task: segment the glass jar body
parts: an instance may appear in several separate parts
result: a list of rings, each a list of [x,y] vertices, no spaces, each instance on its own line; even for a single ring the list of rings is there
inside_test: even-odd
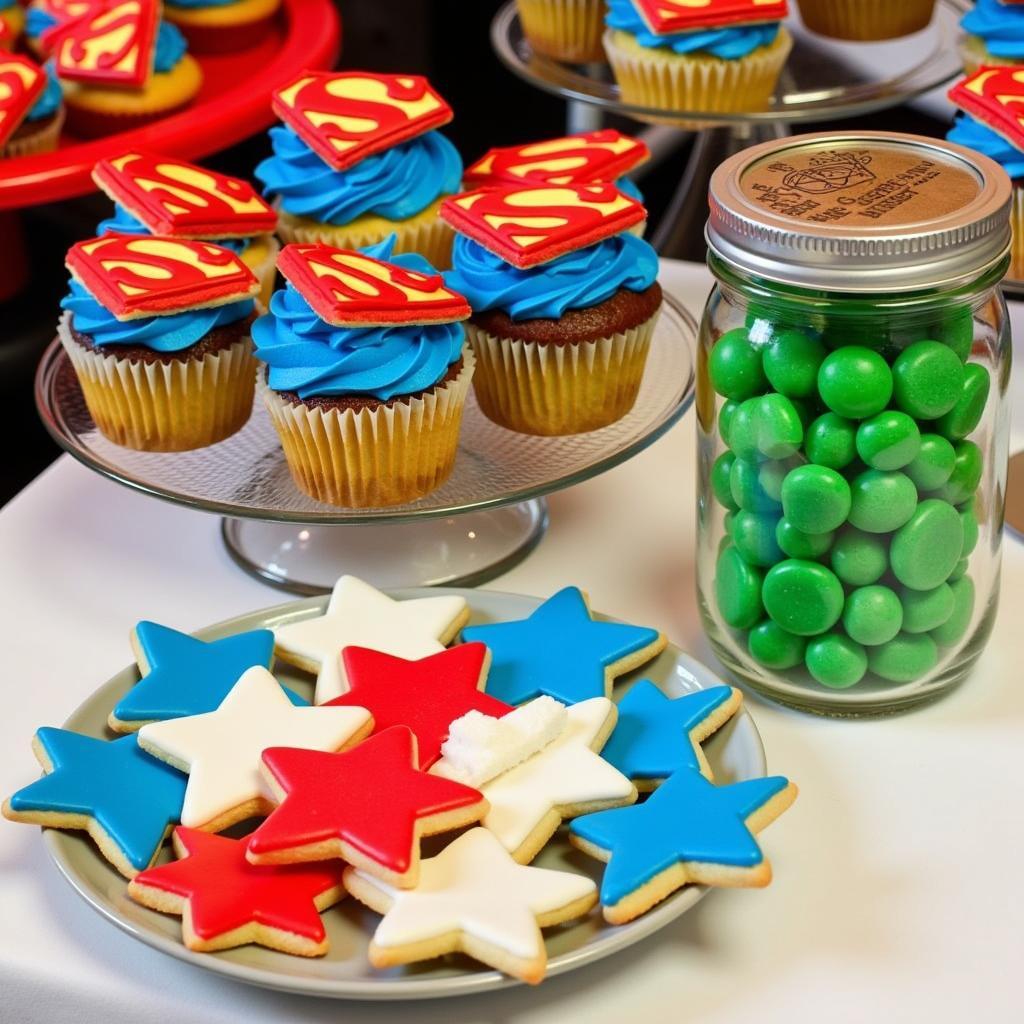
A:
[[[894,711],[944,693],[964,678],[983,649],[994,621],[998,598],[1009,420],[1005,398],[1011,360],[1007,314],[998,286],[1005,264],[958,290],[862,296],[819,292],[773,284],[741,274],[712,253],[709,262],[717,280],[701,324],[697,383],[698,453],[698,597],[705,628],[718,657],[741,682],[783,703],[826,714],[874,714]]]

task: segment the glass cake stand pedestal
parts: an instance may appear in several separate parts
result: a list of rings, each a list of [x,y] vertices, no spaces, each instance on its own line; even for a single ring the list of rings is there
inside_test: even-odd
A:
[[[546,495],[604,472],[646,448],[678,421],[694,399],[696,324],[682,306],[666,293],[637,401],[628,416],[601,430],[563,437],[536,437],[507,430],[486,419],[471,394],[464,415],[459,448],[453,472],[443,486],[414,503],[389,508],[347,509],[319,503],[295,488],[273,426],[258,399],[247,425],[229,439],[204,449],[180,453],[139,452],[113,444],[98,432],[88,412],[76,376],[59,340],[49,345],[36,372],[35,398],[41,419],[57,443],[83,464],[114,481],[157,498],[222,516],[221,533],[231,558],[248,573],[292,593],[313,594],[327,591],[340,574],[351,573],[382,587],[475,584],[491,579],[524,558],[542,538],[548,522]]]

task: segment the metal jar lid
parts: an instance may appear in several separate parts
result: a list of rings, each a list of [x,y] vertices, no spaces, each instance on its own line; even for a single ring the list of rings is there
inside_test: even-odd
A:
[[[1011,181],[999,165],[986,157],[949,142],[885,132],[843,132],[814,134],[773,140],[740,152],[721,163],[711,178],[706,239],[711,251],[743,272],[775,282],[828,291],[872,293],[955,287],[980,275],[1003,258],[1010,245]]]

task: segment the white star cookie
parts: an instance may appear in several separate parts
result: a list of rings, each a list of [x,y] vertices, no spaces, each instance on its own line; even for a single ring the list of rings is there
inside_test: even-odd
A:
[[[216,832],[250,816],[268,813],[276,803],[260,771],[262,751],[270,747],[294,747],[335,752],[357,742],[371,731],[374,720],[367,709],[359,707],[295,707],[269,670],[255,666],[244,672],[215,712],[147,724],[139,732],[139,745],[152,755],[189,774],[181,818],[182,825]]]
[[[325,614],[274,628],[276,655],[284,661],[317,675],[315,703],[321,704],[340,696],[349,689],[340,656],[343,648],[349,646],[365,647],[409,660],[416,660],[438,652],[456,637],[469,618],[468,606],[462,597],[452,595],[404,600],[394,600],[356,577],[343,575],[335,584]]]
[[[565,727],[556,738],[530,757],[479,787],[491,806],[481,824],[493,833],[518,863],[527,864],[537,855],[557,829],[562,820],[590,812],[634,803],[638,792],[630,780],[601,757],[599,753],[616,725],[617,709],[613,702],[603,697],[596,697],[568,707]],[[443,758],[430,769],[432,773],[462,781],[447,758]]]
[[[345,886],[359,900],[384,916],[371,942],[368,954],[372,965],[383,968],[420,961],[458,951],[534,985],[542,980],[546,971],[547,952],[540,929],[585,915],[596,903],[596,887],[590,878],[570,873],[517,865],[489,831],[476,827],[458,837],[437,856],[421,862],[420,880],[416,888],[400,890],[351,866],[345,870]]]

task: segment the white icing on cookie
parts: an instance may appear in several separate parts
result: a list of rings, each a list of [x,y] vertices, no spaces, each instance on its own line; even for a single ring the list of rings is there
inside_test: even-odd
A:
[[[404,600],[394,600],[356,577],[343,576],[335,583],[325,615],[274,628],[276,650],[286,660],[296,658],[319,666],[314,702],[322,704],[341,695],[349,689],[341,659],[341,650],[347,646],[365,647],[410,660],[419,659],[443,650],[442,638],[447,638],[467,607],[464,598],[452,595]]]
[[[180,823],[188,827],[201,827],[243,804],[261,798],[274,799],[260,771],[262,751],[279,745],[335,752],[370,722],[370,713],[362,707],[295,707],[269,670],[255,666],[245,671],[215,712],[147,724],[138,733],[142,748],[189,771],[189,776]]]

